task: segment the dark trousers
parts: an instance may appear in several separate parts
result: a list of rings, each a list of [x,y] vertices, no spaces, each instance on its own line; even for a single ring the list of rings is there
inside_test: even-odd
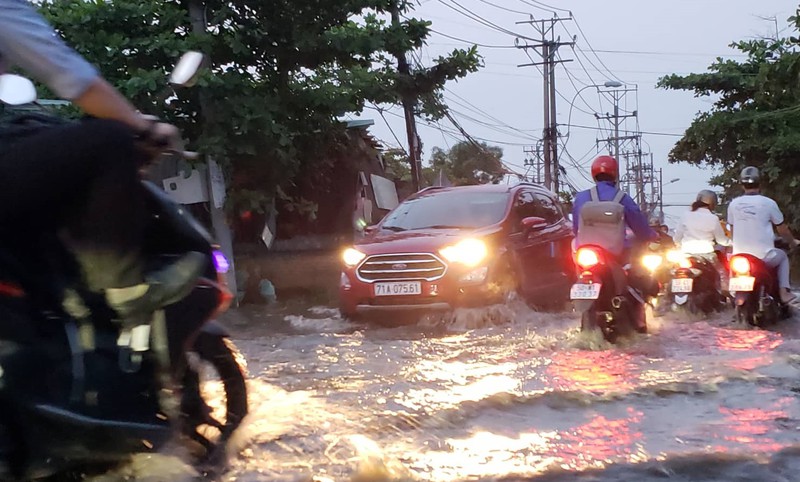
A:
[[[131,131],[121,123],[104,120],[88,120],[80,123],[56,127],[18,141],[0,155],[0,231],[17,239],[62,229],[82,268],[89,288],[98,291],[105,288],[130,286],[144,281],[140,253],[146,218],[143,189],[140,183],[138,172],[142,158],[135,146]]]

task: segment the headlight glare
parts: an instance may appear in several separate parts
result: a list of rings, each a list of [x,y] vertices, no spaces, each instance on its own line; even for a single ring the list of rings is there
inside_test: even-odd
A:
[[[342,255],[342,259],[344,263],[347,267],[354,267],[363,260],[366,256],[365,254],[353,248],[348,248],[343,251]]]
[[[642,257],[642,265],[650,271],[654,271],[662,264],[663,260],[662,256],[657,254],[647,254]]]
[[[454,263],[460,263],[470,267],[476,266],[482,262],[488,255],[488,249],[485,242],[477,239],[465,239],[452,246],[445,247],[439,251],[447,261]]]

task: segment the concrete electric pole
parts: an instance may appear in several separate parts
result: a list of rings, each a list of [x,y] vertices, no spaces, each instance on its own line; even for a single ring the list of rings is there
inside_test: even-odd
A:
[[[406,130],[408,142],[408,153],[411,171],[412,188],[416,193],[420,188],[420,175],[421,167],[419,158],[420,152],[417,132],[416,128],[415,109],[417,100],[414,96],[407,92],[401,92],[401,100],[404,112]],[[392,53],[397,58],[398,64],[398,71],[401,77],[410,77],[410,70],[405,52],[398,51]],[[400,23],[400,15],[399,6],[396,1],[392,6],[391,17],[393,26],[398,26]]]
[[[573,46],[575,42],[561,42],[559,37],[555,36],[555,27],[559,22],[572,20],[571,16],[567,18],[554,17],[549,19],[537,20],[532,17],[529,21],[516,23],[533,25],[542,38],[539,44],[522,44],[519,37],[516,41],[516,47],[523,49],[532,49],[541,55],[542,61],[519,65],[519,67],[528,66],[542,66],[543,81],[544,123],[543,141],[544,147],[544,185],[555,192],[559,191],[558,135],[557,130],[557,109],[555,79],[555,68],[557,64],[573,61],[569,59],[556,60],[556,54],[560,46]]]

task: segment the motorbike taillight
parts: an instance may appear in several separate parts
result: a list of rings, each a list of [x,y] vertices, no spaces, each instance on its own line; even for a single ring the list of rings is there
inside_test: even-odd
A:
[[[730,268],[732,272],[738,275],[746,275],[750,273],[751,267],[750,263],[748,259],[742,256],[733,256],[730,261]]]
[[[578,266],[585,270],[592,268],[600,263],[600,257],[599,253],[595,249],[588,247],[582,247],[577,250],[575,258]]]

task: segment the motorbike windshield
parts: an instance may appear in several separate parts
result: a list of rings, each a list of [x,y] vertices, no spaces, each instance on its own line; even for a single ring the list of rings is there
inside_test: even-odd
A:
[[[509,193],[463,191],[446,191],[433,193],[405,201],[386,216],[381,228],[398,231],[422,229],[472,229],[492,225],[502,221],[509,203]]]

